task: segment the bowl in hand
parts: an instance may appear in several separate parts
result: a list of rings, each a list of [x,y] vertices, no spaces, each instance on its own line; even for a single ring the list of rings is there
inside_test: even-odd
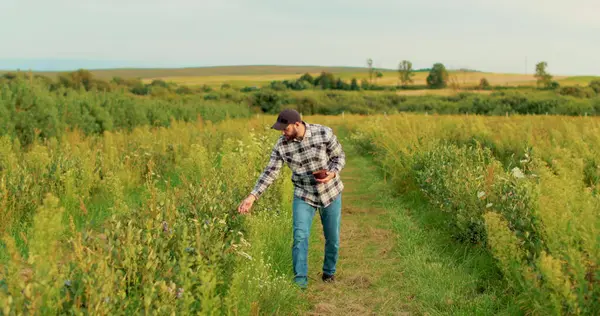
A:
[[[320,170],[313,172],[313,176],[317,179],[324,179],[328,176],[327,174],[327,170],[323,169],[321,170]]]

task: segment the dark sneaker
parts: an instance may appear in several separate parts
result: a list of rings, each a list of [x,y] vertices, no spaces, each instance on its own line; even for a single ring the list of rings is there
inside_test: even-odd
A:
[[[323,282],[333,282],[335,281],[335,277],[334,275],[330,275],[326,273],[323,273],[322,278]]]

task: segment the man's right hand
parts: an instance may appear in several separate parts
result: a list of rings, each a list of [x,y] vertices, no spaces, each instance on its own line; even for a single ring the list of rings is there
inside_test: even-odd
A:
[[[256,198],[254,195],[250,194],[249,196],[244,199],[241,203],[238,208],[238,212],[242,214],[250,213],[249,212],[253,204],[256,200]]]

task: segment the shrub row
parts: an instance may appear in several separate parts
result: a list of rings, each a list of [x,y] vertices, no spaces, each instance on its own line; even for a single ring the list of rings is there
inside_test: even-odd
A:
[[[436,209],[449,215],[450,220],[445,227],[459,240],[484,247],[497,259],[497,264],[505,279],[518,293],[519,303],[527,314],[551,314],[596,315],[600,310],[600,276],[597,271],[600,264],[600,245],[598,241],[600,222],[600,192],[599,143],[600,121],[595,118],[543,117],[444,117],[411,115],[374,118],[365,124],[354,125],[353,141],[359,148],[375,154],[379,163],[392,178],[400,191],[420,190]]]

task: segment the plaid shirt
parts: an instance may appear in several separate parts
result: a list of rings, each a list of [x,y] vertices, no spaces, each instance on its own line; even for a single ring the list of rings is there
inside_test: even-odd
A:
[[[328,206],[342,191],[344,187],[339,175],[345,164],[345,154],[331,128],[316,124],[309,124],[304,122],[306,129],[303,139],[287,140],[283,135],[279,138],[272,151],[269,162],[257,182],[251,193],[258,199],[278,176],[284,161],[292,171],[291,179],[294,185],[294,195],[300,198],[315,207],[320,208]],[[312,173],[322,169],[337,173],[335,177],[326,183],[317,183]]]

